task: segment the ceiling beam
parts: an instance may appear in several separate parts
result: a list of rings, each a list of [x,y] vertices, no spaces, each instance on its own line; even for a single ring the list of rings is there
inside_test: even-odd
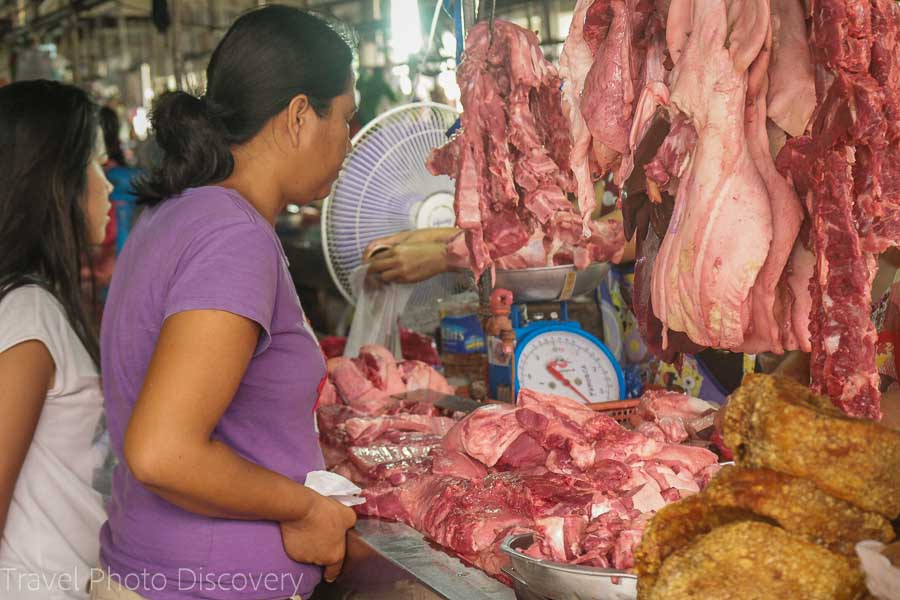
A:
[[[22,26],[14,28],[6,32],[3,36],[4,41],[33,32],[46,30],[54,26],[72,16],[81,12],[88,11],[113,1],[114,0],[82,0],[81,2],[75,3],[40,16],[34,19]]]

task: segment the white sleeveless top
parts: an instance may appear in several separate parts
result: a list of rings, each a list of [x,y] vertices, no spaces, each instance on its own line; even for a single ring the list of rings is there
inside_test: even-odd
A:
[[[0,600],[66,600],[86,598],[85,584],[99,560],[99,531],[106,518],[101,495],[91,487],[106,456],[102,444],[94,442],[102,412],[102,397],[98,372],[83,345],[68,322],[62,307],[50,293],[38,286],[28,285],[10,292],[0,302],[0,353],[27,340],[38,340],[46,346],[55,363],[55,379],[45,401],[34,436],[16,484],[0,546]]]

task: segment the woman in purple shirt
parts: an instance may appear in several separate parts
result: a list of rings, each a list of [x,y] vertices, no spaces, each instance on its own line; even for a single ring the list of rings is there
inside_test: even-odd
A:
[[[102,373],[111,442],[120,462],[115,471],[109,518],[101,533],[102,574],[92,584],[92,598],[267,600],[308,597],[320,579],[334,580],[344,558],[346,531],[355,524],[354,511],[303,486],[308,471],[324,468],[312,413],[326,364],[305,318],[272,224],[288,203],[303,204],[327,196],[349,147],[348,124],[356,112],[351,46],[327,22],[298,9],[273,5],[248,13],[235,22],[213,54],[207,72],[208,88],[202,99],[178,91],[159,98],[152,121],[164,156],[159,168],[138,185],[138,194],[146,207],[127,240],[111,284],[101,331]]]

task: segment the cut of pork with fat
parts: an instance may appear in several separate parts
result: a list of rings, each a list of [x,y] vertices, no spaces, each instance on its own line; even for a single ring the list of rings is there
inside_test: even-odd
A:
[[[695,2],[692,16],[693,31],[673,72],[671,102],[695,124],[698,141],[679,185],[674,212],[654,266],[652,286],[653,310],[663,323],[664,345],[666,328],[684,332],[697,344],[727,349],[740,347],[751,318],[750,291],[766,259],[772,239],[772,212],[766,188],[749,151],[743,126],[750,48],[746,44],[757,43],[757,53],[766,39],[756,34],[748,36],[741,47],[727,45],[729,38],[727,6],[722,0],[710,2]],[[763,0],[761,9],[768,15],[768,5]]]
[[[804,134],[816,105],[815,84],[815,72],[810,51],[802,0],[774,0],[772,3],[773,53],[768,72],[770,83],[766,99],[768,116],[782,129],[792,136],[796,137]]]
[[[635,0],[608,0],[608,7],[594,10],[595,16],[589,13],[588,18],[602,19],[610,24],[599,31],[600,37],[592,66],[586,75],[581,103],[581,111],[593,140],[593,156],[601,175],[610,170],[620,155],[626,151],[631,127],[632,110],[637,94],[633,88],[632,35],[632,19]],[[595,1],[593,7],[602,7],[607,0]]]
[[[364,445],[373,441],[388,431],[411,431],[434,434],[442,437],[456,424],[455,420],[446,417],[405,414],[399,415],[389,415],[372,418],[352,418],[347,420],[344,425],[351,442],[357,445]]]
[[[586,40],[584,31],[588,12],[593,4],[593,0],[577,0],[569,30],[560,57],[560,76],[562,80],[562,105],[564,113],[568,119],[573,141],[570,159],[570,163],[577,186],[578,202],[586,228],[596,204],[595,192],[593,184],[593,157],[591,133],[581,109],[581,103],[586,79],[593,63],[593,50]]]
[[[398,366],[405,386],[405,391],[410,392],[420,390],[431,390],[447,394],[453,394],[455,390],[442,375],[429,365],[423,362],[415,360],[405,361]]]
[[[399,394],[407,390],[393,355],[387,348],[377,345],[367,345],[360,348],[359,356],[362,360],[368,377],[376,387],[389,395]]]
[[[754,164],[764,183],[770,204],[770,211],[773,218],[773,237],[764,263],[751,290],[751,321],[744,343],[735,350],[748,354],[754,354],[769,351],[781,354],[786,350],[795,350],[800,346],[797,341],[791,346],[785,348],[779,321],[776,314],[777,288],[794,247],[805,214],[803,208],[792,187],[777,170],[770,152],[766,124],[766,98],[767,86],[765,83],[760,90],[759,95],[747,105],[745,121],[748,147]]]

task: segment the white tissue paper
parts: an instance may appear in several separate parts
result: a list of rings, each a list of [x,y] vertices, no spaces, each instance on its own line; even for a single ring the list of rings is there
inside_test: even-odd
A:
[[[864,541],[856,544],[856,552],[860,560],[862,568],[866,576],[866,584],[871,594],[880,600],[895,600],[900,598],[900,568],[893,566],[886,556],[881,553],[885,546],[881,543],[876,541]]]
[[[308,473],[304,485],[309,488],[324,496],[329,497],[349,507],[365,503],[366,499],[359,496],[362,490],[348,479],[338,474],[327,471],[312,471]]]

